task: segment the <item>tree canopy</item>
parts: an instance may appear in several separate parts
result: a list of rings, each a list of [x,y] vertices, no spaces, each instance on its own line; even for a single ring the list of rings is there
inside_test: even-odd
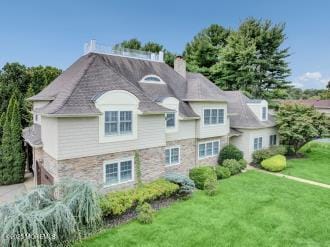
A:
[[[303,145],[317,137],[321,137],[325,136],[329,134],[330,126],[329,119],[325,115],[318,112],[312,107],[302,105],[294,104],[285,104],[280,106],[278,111],[276,115],[276,119],[278,130],[280,137],[282,143],[289,146],[290,150],[296,153]]]

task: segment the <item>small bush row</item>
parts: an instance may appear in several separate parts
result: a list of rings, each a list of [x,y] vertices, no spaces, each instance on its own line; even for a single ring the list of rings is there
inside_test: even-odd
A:
[[[179,185],[168,181],[164,179],[159,179],[147,184],[146,184],[136,188],[123,191],[111,192],[101,198],[100,202],[100,206],[102,210],[103,216],[116,215],[120,215],[126,212],[128,209],[135,208],[136,206],[145,202],[150,202],[157,199],[170,197],[172,195],[178,192],[180,188]]]
[[[280,155],[284,156],[287,152],[287,148],[286,147],[282,145],[277,145],[279,146],[273,146],[269,148],[258,150],[254,151],[252,155],[253,159],[253,162],[259,164],[264,160],[276,155]]]

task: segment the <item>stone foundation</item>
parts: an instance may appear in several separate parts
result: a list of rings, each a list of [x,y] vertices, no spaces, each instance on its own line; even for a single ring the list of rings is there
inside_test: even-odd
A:
[[[198,148],[196,139],[185,139],[187,140],[182,140],[167,142],[166,147],[159,147],[137,150],[140,158],[141,176],[142,182],[146,183],[162,177],[167,172],[176,172],[188,175],[190,169],[198,165],[217,165],[217,156],[208,158],[201,160],[197,160],[197,154]],[[135,151],[130,151],[92,156],[62,160],[56,160],[46,153],[42,151],[43,164],[44,168],[53,176],[55,182],[63,178],[73,178],[91,182],[97,186],[101,192],[109,191],[132,187],[137,184],[136,171],[136,163],[134,169],[134,181],[106,187],[103,186],[103,181],[104,177],[103,170],[104,161],[108,161],[120,159],[130,158],[134,159]],[[180,146],[180,164],[176,165],[168,166],[165,165],[165,148],[173,146]],[[227,138],[221,138],[221,148],[226,142]],[[203,139],[198,141],[206,141],[220,138],[211,138],[209,139]]]
[[[197,165],[200,166],[207,166],[211,165],[214,166],[218,164],[218,155],[214,156],[205,158],[199,160],[197,155],[196,161],[197,159]],[[211,138],[199,139],[198,142],[206,142],[215,140],[219,140],[220,138],[220,150],[226,145],[228,144],[228,138],[226,137],[219,137],[217,138]],[[198,144],[197,142],[196,147],[197,151],[195,152],[198,152]]]

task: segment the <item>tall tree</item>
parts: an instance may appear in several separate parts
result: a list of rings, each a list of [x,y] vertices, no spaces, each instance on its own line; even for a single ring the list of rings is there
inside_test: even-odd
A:
[[[226,46],[227,42],[227,38],[231,32],[229,30],[221,26],[216,24],[212,24],[212,25],[204,29],[195,36],[192,41],[187,44],[185,48],[184,55],[187,63],[187,67],[189,71],[202,73],[207,77],[211,78],[211,74],[210,67],[219,62],[219,58],[218,54],[221,49]]]
[[[288,48],[281,47],[286,37],[284,31],[285,26],[282,24],[277,24],[273,25],[270,20],[258,20],[253,18],[249,18],[242,23],[237,31],[231,33],[227,40],[228,44],[224,48],[219,50],[219,62],[212,66],[211,70],[214,74],[211,78],[221,87],[223,84],[225,89],[242,89],[250,92],[255,97],[266,97],[273,94],[268,92],[277,89],[283,89],[287,88],[289,83],[286,79],[290,74],[290,70],[286,59],[289,55]],[[235,55],[238,58],[235,60]]]
[[[10,139],[11,145],[12,162],[11,167],[11,183],[18,183],[23,181],[24,179],[24,172],[25,168],[24,161],[24,152],[23,152],[21,135],[22,129],[21,122],[20,109],[18,101],[14,100],[12,111],[12,115],[10,124],[11,132],[10,130],[11,137],[11,141]]]
[[[141,46],[141,50],[146,51],[152,52],[154,53],[158,53],[164,49],[163,46],[157,43],[153,42],[148,42],[144,44],[142,48]]]
[[[27,73],[28,73],[30,77],[29,80],[29,84],[32,88],[34,93],[38,93],[52,81],[61,74],[61,70],[57,68],[49,66],[39,66],[35,67],[31,67],[27,69]],[[29,88],[28,86],[27,91]]]
[[[9,102],[3,127],[2,141],[1,145],[1,149],[2,153],[0,165],[0,183],[1,185],[10,184],[12,180],[11,171],[12,167],[13,159],[11,144],[11,122],[12,114],[14,106],[16,99],[12,97]]]
[[[220,61],[211,67],[211,79],[221,88],[225,90],[241,90],[246,91],[254,96],[252,90],[255,86],[253,82],[256,80],[255,67],[254,61],[257,54],[256,48],[255,41],[251,39],[247,39],[244,35],[238,32],[233,32],[228,38],[228,44],[224,48],[219,51]]]

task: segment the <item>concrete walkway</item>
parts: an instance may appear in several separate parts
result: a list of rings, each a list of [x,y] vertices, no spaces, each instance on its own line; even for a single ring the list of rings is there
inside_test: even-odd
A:
[[[247,170],[254,170],[265,173],[280,177],[282,177],[293,180],[300,182],[317,186],[325,188],[330,189],[330,185],[313,181],[296,177],[283,174],[279,173],[271,172],[260,169],[257,168],[249,165],[247,168]]]
[[[34,186],[34,181],[33,177],[31,173],[28,173],[25,175],[25,179],[24,183],[15,184],[11,185],[0,186],[0,204],[1,204],[14,201],[19,198],[24,194],[31,190]]]

